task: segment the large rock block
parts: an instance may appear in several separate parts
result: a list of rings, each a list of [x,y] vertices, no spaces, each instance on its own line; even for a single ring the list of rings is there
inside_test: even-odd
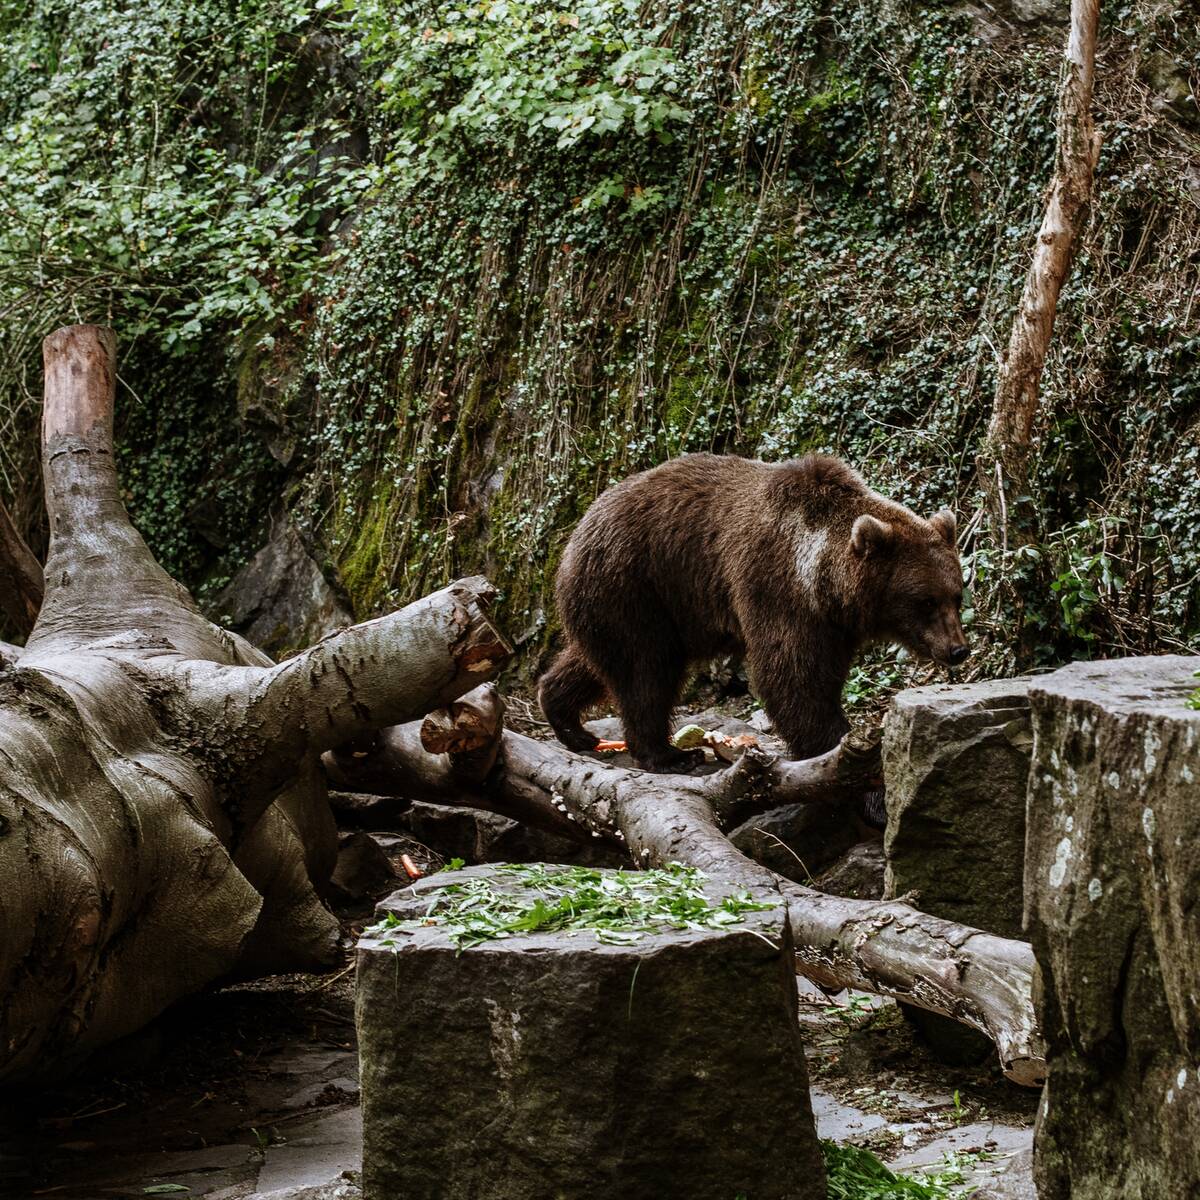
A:
[[[1041,1200],[1194,1200],[1200,1191],[1200,713],[1186,706],[1200,658],[1170,656],[1072,665],[1038,680],[1031,690],[1035,747],[1030,783],[1026,889],[1029,930],[1043,978],[1038,1013],[1048,1045],[1048,1078],[1035,1141],[1035,1173]]]
[[[1027,677],[959,685],[938,685],[906,690],[896,696],[886,718],[883,751],[888,816],[885,837],[885,895],[890,898],[917,892],[915,903],[922,911],[1005,936],[1022,937],[1026,790],[1032,743]],[[954,1063],[980,1062],[992,1052],[985,1036],[949,1019],[906,1005],[905,1012],[941,1059]]]
[[[920,910],[1001,935],[1022,936],[1026,788],[1032,743],[1028,693],[1029,677],[958,685],[939,685],[906,690],[896,696],[886,718],[883,750],[888,818],[884,841],[886,861],[885,887],[888,898],[916,891]]]
[[[824,1200],[825,1186],[798,1026],[793,951],[783,908],[747,913],[744,925],[649,933],[627,946],[599,943],[591,932],[521,934],[458,952],[441,927],[421,927],[386,938],[366,937],[359,943],[357,1002],[364,1122],[364,1189],[367,1200],[614,1200],[654,1200],[681,1195],[696,1200]],[[408,918],[426,912],[432,888],[485,873],[499,887],[521,886],[491,867],[438,874],[420,896],[399,892],[380,908]]]

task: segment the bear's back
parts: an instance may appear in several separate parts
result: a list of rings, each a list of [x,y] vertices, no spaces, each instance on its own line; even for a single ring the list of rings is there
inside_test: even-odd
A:
[[[867,492],[858,475],[840,460],[815,456],[775,465],[740,457],[699,453],[682,456],[615,485],[594,502],[572,536],[558,573],[559,608],[569,628],[575,618],[594,620],[596,605],[617,604],[625,621],[640,620],[645,606],[672,614],[681,637],[697,656],[739,650],[744,640],[739,612],[746,607],[746,592],[766,589],[784,603],[793,582],[798,539],[806,529],[828,521],[838,507],[845,508],[847,491]]]

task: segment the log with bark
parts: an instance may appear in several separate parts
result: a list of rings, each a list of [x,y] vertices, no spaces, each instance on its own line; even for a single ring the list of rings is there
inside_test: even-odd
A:
[[[751,750],[726,770],[702,777],[657,775],[616,766],[505,730],[495,689],[487,687],[460,699],[449,714],[383,731],[371,748],[326,753],[326,771],[335,785],[348,790],[480,807],[579,838],[603,838],[626,847],[638,866],[676,861],[692,865],[725,882],[777,889],[786,904],[802,972],[818,984],[835,989],[847,987],[890,996],[971,1025],[993,1039],[1006,1075],[1016,1082],[1036,1087],[1044,1075],[1044,1053],[1032,1006],[1034,962],[1030,946],[921,913],[902,901],[870,902],[827,895],[782,878],[742,854],[725,836],[721,828],[771,806],[799,803],[853,803],[879,772],[878,741],[849,738],[829,754],[803,762],[784,762]],[[457,742],[444,731],[470,728],[472,735]]]
[[[116,343],[108,330],[76,325],[45,340],[44,482],[51,535],[44,602],[24,649],[0,649],[0,1081],[61,1071],[100,1045],[139,1028],[172,1002],[221,977],[332,966],[340,929],[320,898],[334,862],[335,836],[319,754],[444,706],[494,673],[511,651],[485,611],[494,592],[484,579],[463,580],[386,617],[342,630],[280,665],[202,616],[185,590],[163,571],[131,524],[120,499],[111,439]]]

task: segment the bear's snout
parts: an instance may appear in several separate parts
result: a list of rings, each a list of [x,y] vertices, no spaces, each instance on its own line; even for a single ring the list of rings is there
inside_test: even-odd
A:
[[[969,656],[970,650],[968,644],[964,643],[954,647],[947,653],[947,659],[951,665],[957,665],[963,662]]]

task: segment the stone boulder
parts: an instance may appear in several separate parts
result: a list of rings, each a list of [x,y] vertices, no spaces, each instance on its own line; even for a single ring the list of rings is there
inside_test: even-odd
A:
[[[812,885],[824,893],[856,899],[877,900],[883,897],[886,867],[882,845],[877,839],[856,843],[812,881]]]
[[[336,863],[328,885],[330,899],[337,904],[352,904],[379,897],[384,891],[395,887],[396,872],[384,849],[369,833],[361,831],[339,834]]]
[[[1193,1200],[1200,1192],[1200,712],[1188,706],[1200,657],[1164,656],[1072,665],[1036,681],[1031,690],[1035,750],[1029,790],[1029,821],[1025,887],[1029,930],[1040,969],[1039,1019],[1047,1042],[1048,1078],[1035,1139],[1035,1175],[1041,1200]]]
[[[216,599],[215,608],[223,624],[276,658],[308,646],[334,630],[353,623],[353,617],[324,576],[317,562],[310,556],[300,536],[289,520],[277,526],[269,542],[239,571]]]
[[[551,1200],[658,1200],[669,1195],[705,1200],[825,1200],[822,1154],[815,1133],[798,1022],[793,950],[784,911],[774,907],[728,929],[664,930],[625,945],[602,944],[589,934],[522,933],[458,952],[439,926],[361,939],[357,956],[357,1004],[364,1125],[363,1183],[366,1200]],[[486,871],[498,887],[520,887],[511,877],[487,867],[439,874],[421,886],[421,894],[397,893],[380,910],[411,918],[427,911],[432,888]]]
[[[1032,744],[1028,693],[1030,677],[956,685],[937,685],[906,690],[896,696],[886,717],[883,749],[888,824],[884,836],[886,898],[916,893],[915,906],[928,913],[1007,937],[1022,937],[1026,792]],[[940,1057],[953,1064],[980,1061],[992,1052],[985,1036],[946,1018],[905,1005],[905,1012]]]
[[[444,859],[460,858],[467,863],[556,861],[575,865],[620,867],[629,865],[629,853],[602,840],[575,841],[548,831],[535,828],[493,812],[464,807],[414,801],[406,810],[396,816],[391,826],[432,849]]]

